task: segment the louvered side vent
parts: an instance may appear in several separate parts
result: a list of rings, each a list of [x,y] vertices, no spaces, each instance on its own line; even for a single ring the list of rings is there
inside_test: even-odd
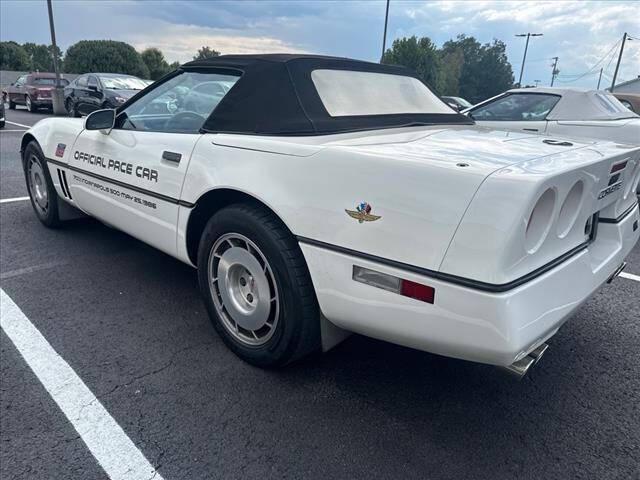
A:
[[[60,169],[57,169],[57,172],[60,183],[61,188],[65,197],[69,199],[73,199],[72,198],[69,187],[67,182],[66,173]]]

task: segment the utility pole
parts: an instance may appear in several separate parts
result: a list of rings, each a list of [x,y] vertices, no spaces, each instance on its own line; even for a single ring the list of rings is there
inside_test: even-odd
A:
[[[52,107],[54,115],[63,115],[67,113],[64,104],[64,90],[61,85],[60,78],[57,55],[57,48],[51,0],[47,0],[48,13],[51,36],[52,44],[52,50],[54,70],[56,78],[56,85],[52,92]]]
[[[554,64],[552,66],[552,75],[551,82],[550,86],[553,87],[554,81],[556,76],[559,72],[557,69],[557,64],[559,59],[560,58],[556,56],[551,58],[554,60]]]
[[[523,60],[521,67],[520,75],[519,76],[518,87],[521,87],[522,78],[526,59],[528,47],[528,45],[530,37],[544,36],[543,35],[542,33],[529,33],[529,32],[525,34],[518,34],[514,36],[519,37],[526,37],[526,41],[524,53]]]
[[[601,67],[598,80],[597,89],[598,90],[600,89],[600,85],[603,71],[603,67],[602,69]]]
[[[387,30],[388,20],[389,6],[390,0],[387,0],[386,5],[386,10],[384,28],[382,47],[382,52],[381,56],[380,63],[382,63],[385,52],[386,44]]]
[[[614,91],[615,84],[621,60],[625,44],[625,42],[628,36],[626,32],[625,32],[623,36],[622,42],[617,62],[611,85],[610,92]]]

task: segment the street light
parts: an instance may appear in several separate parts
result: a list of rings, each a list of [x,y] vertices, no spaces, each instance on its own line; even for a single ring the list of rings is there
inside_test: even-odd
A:
[[[613,92],[615,87],[615,83],[617,78],[618,72],[619,69],[626,40],[633,40],[633,38],[631,37],[625,32],[623,36],[622,42],[615,70],[610,89],[610,92]]]
[[[525,34],[517,34],[514,36],[519,37],[526,37],[526,41],[523,59],[518,83],[518,87],[521,87],[521,83],[525,64],[528,47],[528,45],[530,37],[534,37],[543,36],[543,34],[541,33],[529,33],[529,32]]]
[[[388,22],[389,6],[390,0],[387,0],[386,5],[385,21],[384,25],[384,29],[382,47],[382,52],[381,56],[380,63],[382,63],[384,57],[386,45],[387,29]]]
[[[56,80],[55,88],[52,91],[52,110],[55,115],[61,115],[66,114],[66,109],[64,105],[64,91],[60,81],[60,76],[57,58],[57,48],[54,25],[53,14],[51,0],[47,0],[48,14],[51,34],[52,44],[53,63]]]

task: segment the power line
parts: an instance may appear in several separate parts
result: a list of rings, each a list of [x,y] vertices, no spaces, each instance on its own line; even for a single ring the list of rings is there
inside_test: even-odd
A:
[[[598,74],[597,68],[604,60],[611,55],[611,59],[607,65],[607,69],[615,55],[615,50],[621,41],[622,40],[618,40],[604,56],[595,64],[591,68],[585,72],[581,74],[562,74],[558,75],[558,81],[562,83],[570,83],[581,79],[589,75]]]

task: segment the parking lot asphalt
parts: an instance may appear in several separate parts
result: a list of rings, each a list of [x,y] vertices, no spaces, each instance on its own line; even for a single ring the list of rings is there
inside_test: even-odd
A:
[[[640,479],[640,281],[622,277],[600,289],[551,340],[545,357],[522,382],[516,382],[492,367],[445,358],[354,335],[327,354],[314,356],[280,371],[260,370],[238,360],[223,344],[210,325],[198,293],[195,270],[126,235],[92,220],[79,220],[60,230],[46,230],[37,220],[28,201],[0,203],[0,264],[1,286],[55,350],[66,361],[164,479],[263,478],[383,478],[492,479],[535,478]],[[4,332],[0,336],[0,479],[100,479],[108,476]],[[6,131],[0,130],[0,199],[27,196],[18,151],[22,127],[7,123]],[[7,110],[7,121],[29,126],[45,116]],[[638,244],[629,258],[628,272],[640,276],[640,248]]]

